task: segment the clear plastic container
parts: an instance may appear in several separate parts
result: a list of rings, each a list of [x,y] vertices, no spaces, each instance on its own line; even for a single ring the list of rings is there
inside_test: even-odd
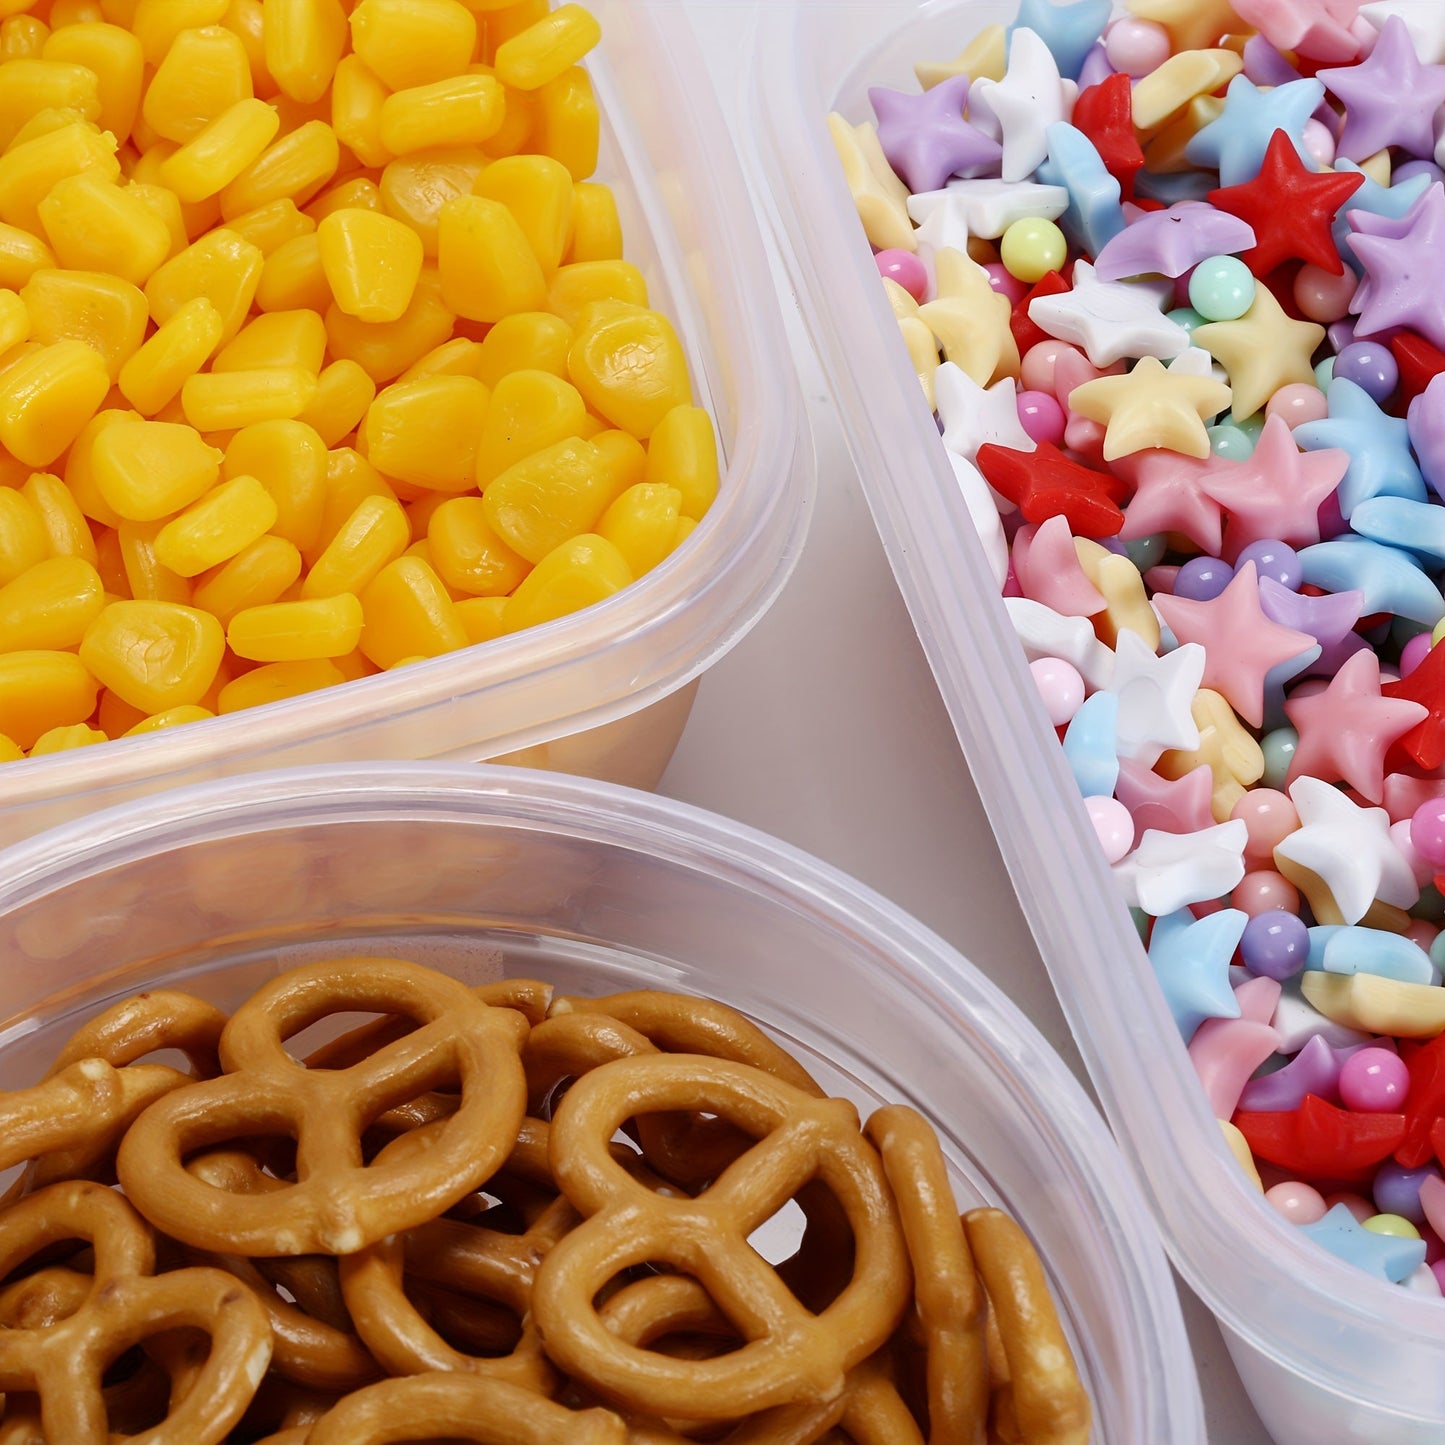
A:
[[[812,493],[812,448],[754,214],[710,84],[685,13],[641,0],[593,0],[605,37],[588,62],[604,118],[600,176],[617,194],[628,255],[647,275],[651,302],[672,316],[687,347],[697,401],[715,418],[725,468],[718,499],[685,547],[633,586],[597,607],[506,639],[277,704],[167,732],[0,767],[0,846],[67,819],[164,788],[262,768],[375,758],[499,759],[652,787],[660,776],[682,731],[694,695],[688,685],[747,632],[781,588],[799,552]]]
[[[30,1083],[81,1019],[129,992],[152,986],[178,986],[231,1006],[288,963],[339,952],[398,952],[476,982],[511,974],[538,976],[581,994],[650,986],[711,994],[745,1011],[797,1054],[825,1087],[867,1108],[908,1101],[939,1127],[960,1206],[989,1200],[1014,1211],[1039,1245],[1095,1406],[1098,1445],[1194,1445],[1204,1439],[1199,1393],[1171,1275],[1142,1201],[1098,1113],[1047,1042],[990,981],[928,930],[867,889],[802,853],[711,814],[602,784],[505,769],[398,763],[387,768],[295,770],[192,788],[84,819],[18,845],[0,856],[0,1088]]]
[[[915,90],[914,61],[955,55],[984,24],[1012,20],[1014,5],[963,0],[856,0],[845,5],[802,3],[764,8],[753,59],[752,137],[770,193],[768,204],[879,532],[974,776],[1020,898],[1104,1108],[1153,1206],[1176,1266],[1217,1317],[1254,1407],[1280,1445],[1358,1442],[1436,1445],[1445,1437],[1445,1307],[1372,1279],[1321,1251],[1266,1207],[1228,1154],[1091,828],[1024,661],[889,310],[824,124],[832,108],[856,122],[871,117],[865,93],[872,84]]]

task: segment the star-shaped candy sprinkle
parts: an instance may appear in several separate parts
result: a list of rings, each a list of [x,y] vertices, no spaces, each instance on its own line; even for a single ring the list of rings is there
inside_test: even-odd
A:
[[[1273,849],[1277,868],[1308,896],[1317,920],[1359,923],[1377,899],[1407,909],[1417,901],[1419,890],[1411,870],[1389,834],[1390,819],[1384,808],[1356,806],[1339,788],[1318,778],[1299,777],[1288,788],[1302,825]],[[1339,918],[1325,919],[1333,911]]]
[[[1357,273],[1363,269],[1353,249],[1351,238],[1357,231],[1370,234],[1376,221],[1388,222],[1402,219],[1431,185],[1429,175],[1422,173],[1388,186],[1382,186],[1349,158],[1339,157],[1334,166],[1339,174],[1365,174],[1365,179],[1357,191],[1341,208],[1331,229],[1340,255]]]
[[[1304,165],[1286,133],[1277,130],[1272,136],[1259,173],[1245,183],[1211,191],[1207,200],[1214,206],[1248,222],[1258,240],[1247,247],[1223,247],[1214,254],[1236,251],[1256,275],[1262,276],[1285,261],[1295,259],[1311,263],[1334,275],[1343,275],[1344,266],[1331,228],[1338,210],[1364,183],[1363,173],[1315,172]]]
[[[1122,359],[1152,356],[1164,360],[1171,359],[1190,347],[1190,333],[1162,313],[1163,289],[1146,282],[1099,282],[1090,263],[1081,260],[1075,263],[1072,290],[1055,296],[1042,296],[1029,303],[1029,318],[1051,336],[1082,346],[1093,364],[1102,368]]]
[[[1208,653],[1203,678],[1204,686],[1221,694],[1244,720],[1256,728],[1262,724],[1266,673],[1279,664],[1290,661],[1317,645],[1312,637],[1271,622],[1260,607],[1255,563],[1245,562],[1218,597],[1202,601],[1161,594],[1154,598],[1155,609],[1180,642],[1200,642]]]
[[[1364,389],[1346,378],[1332,379],[1327,390],[1328,418],[1299,425],[1293,432],[1294,440],[1308,451],[1337,447],[1350,458],[1337,490],[1340,512],[1347,521],[1360,503],[1375,497],[1396,496],[1424,502],[1426,493],[1422,475],[1410,449],[1407,422],[1383,411]]]
[[[974,87],[972,104],[975,110],[981,109],[996,118],[1003,136],[1001,174],[1006,182],[1022,181],[1036,169],[1048,152],[1046,133],[1049,125],[1069,118],[1077,86],[1061,77],[1058,65],[1044,40],[1033,29],[1014,29],[1009,40],[1008,68],[1002,81],[978,81]]]
[[[1062,516],[1055,516],[1036,526],[1028,523],[1015,534],[1012,551],[1014,571],[1023,594],[1067,616],[1094,616],[1108,605],[1107,600],[1085,573],[1079,559],[1068,523]]]
[[[1110,15],[1110,0],[1074,0],[1056,4],[1054,0],[1020,0],[1019,10],[1010,32],[1023,28],[1031,29],[1044,40],[1064,76],[1076,80],[1087,53],[1099,38]]]
[[[1339,64],[1354,60],[1360,44],[1349,28],[1357,7],[1356,3],[1341,5],[1330,0],[1232,0],[1240,20],[1257,29],[1280,51],[1292,51],[1313,61]]]
[[[1017,506],[1026,520],[1039,524],[1054,516],[1063,516],[1076,536],[1094,538],[1117,534],[1124,521],[1118,503],[1124,495],[1124,484],[1110,473],[1096,471],[1074,462],[1052,444],[1041,441],[1030,454],[988,443],[977,448],[976,465],[994,489]]]
[[[1389,746],[1427,716],[1427,709],[1415,703],[1381,696],[1379,658],[1368,648],[1349,657],[1323,692],[1286,699],[1283,709],[1300,737],[1289,771],[1289,782],[1306,775],[1329,781],[1344,781],[1372,803],[1382,799],[1385,753]]]
[[[1107,462],[1145,449],[1159,448],[1198,458],[1209,457],[1211,449],[1204,423],[1230,406],[1231,388],[1210,378],[1169,370],[1155,357],[1145,357],[1126,375],[1099,378],[1074,389],[1067,397],[1070,410],[1106,426],[1103,456]]]
[[[1079,130],[1066,121],[1049,125],[1046,136],[1049,154],[1036,171],[1039,182],[1064,186],[1071,200],[1058,222],[1072,245],[1094,255],[1125,227],[1119,183],[1108,170],[1092,142]]]
[[[1120,468],[1137,489],[1127,508],[1121,540],[1130,541],[1173,531],[1188,537],[1206,556],[1220,556],[1222,537],[1222,509],[1206,487],[1206,482],[1231,464],[1214,454],[1200,460],[1170,452],[1150,450],[1122,459]]]
[[[878,88],[869,90],[869,99],[877,117],[877,137],[891,165],[912,192],[926,192],[941,188],[951,175],[983,175],[996,168],[1002,155],[1000,145],[963,118],[971,82],[960,75],[918,95]]]
[[[1445,296],[1439,283],[1439,258],[1445,242],[1445,187],[1437,183],[1429,187],[1404,218],[1405,232],[1396,236],[1366,233],[1354,219],[1350,244],[1366,275],[1351,304],[1359,313],[1358,334],[1373,335],[1397,326],[1408,328],[1438,347],[1445,348]]]
[[[1014,221],[1031,218],[1055,219],[1063,214],[1070,201],[1069,191],[1061,186],[1026,183],[1010,185],[995,178],[952,180],[944,189],[917,194],[908,199],[908,214],[919,226],[918,245],[935,249],[948,245],[964,251],[969,236],[996,240]]]
[[[971,462],[951,452],[946,453],[997,587],[1001,592],[1007,579],[1009,560],[1008,544],[1003,532],[1002,519],[994,497],[983,478]]]
[[[1259,89],[1245,75],[1237,75],[1229,84],[1224,112],[1214,121],[1200,130],[1186,146],[1185,155],[1192,164],[1218,169],[1223,187],[1242,184],[1258,172],[1274,131],[1282,129],[1307,163],[1311,163],[1304,149],[1303,129],[1324,98],[1324,84],[1313,78],[1299,80],[1267,90]]]
[[[1134,196],[1134,177],[1144,164],[1144,157],[1132,121],[1132,88],[1128,74],[1117,72],[1080,91],[1073,110],[1072,123],[1091,141],[1104,165],[1120,184],[1121,200],[1132,201]]]
[[[946,247],[935,255],[936,298],[919,308],[918,314],[942,346],[947,361],[957,365],[979,384],[985,387],[998,376],[1017,374],[1020,356],[1010,328],[1012,310],[1007,297],[993,289],[984,269],[963,252]]]
[[[1211,767],[1202,763],[1175,780],[1165,778],[1140,762],[1121,757],[1115,796],[1129,811],[1135,822],[1136,838],[1151,830],[1179,833],[1197,832],[1215,825],[1211,809],[1214,782]]]
[[[1300,550],[1299,557],[1304,582],[1334,592],[1356,589],[1364,596],[1363,614],[1390,613],[1432,627],[1445,616],[1445,598],[1409,553],[1348,533]]]
[[[1186,907],[1157,916],[1147,951],[1162,993],[1184,1041],[1188,1043],[1205,1019],[1239,1017],[1240,1009],[1229,981],[1228,966],[1249,918],[1240,910],[1224,909],[1196,921]],[[1167,838],[1179,835],[1145,834],[1146,843],[1151,836]]]
[[[1413,671],[1397,681],[1384,683],[1381,689],[1383,696],[1413,702],[1425,708],[1426,716],[1398,740],[1400,748],[1421,768],[1431,772],[1445,763],[1445,647],[1432,646]]]
[[[1190,710],[1205,667],[1204,649],[1188,643],[1160,657],[1134,631],[1127,629],[1120,632],[1115,652],[1115,668],[1108,690],[1118,696],[1115,742],[1119,759],[1130,759],[1151,767],[1166,749],[1197,749],[1201,737]]]
[[[1018,416],[1015,384],[1012,378],[1005,378],[986,389],[955,364],[946,361],[935,374],[935,388],[938,412],[944,425],[943,440],[948,450],[973,462],[981,445],[992,443],[1024,453],[1033,451],[1034,442],[1024,430]]]
[[[826,120],[846,183],[868,240],[877,249],[899,249],[916,252],[917,243],[907,208],[908,190],[888,165],[871,124],[850,125],[841,115],[832,112]]]
[[[1248,222],[1211,205],[1188,201],[1165,210],[1143,213],[1096,254],[1095,277],[1105,282],[1152,274],[1178,278],[1209,257],[1242,252],[1256,244],[1256,232]]]
[[[1417,157],[1430,158],[1435,142],[1433,119],[1445,99],[1445,67],[1421,64],[1406,23],[1395,15],[1385,21],[1370,56],[1357,65],[1320,70],[1319,79],[1345,105],[1345,122],[1338,144],[1338,153],[1360,162],[1389,146],[1398,146]]]
[[[1381,496],[1359,503],[1351,513],[1350,528],[1360,535],[1387,545],[1412,552],[1432,569],[1445,568],[1445,508],[1433,503],[1398,497]]]
[[[1306,669],[1307,673],[1332,676],[1349,656],[1368,645],[1353,629],[1362,615],[1364,596],[1359,590],[1326,592],[1316,596],[1295,590],[1269,577],[1261,577],[1259,584],[1260,603],[1265,615],[1272,621],[1312,637],[1321,649],[1320,657]]]
[[[1257,285],[1251,307],[1237,320],[1210,322],[1193,330],[1191,344],[1206,349],[1226,368],[1233,391],[1233,406],[1235,417],[1246,418],[1260,410],[1279,387],[1296,382],[1314,383],[1312,355],[1325,337],[1325,328],[1312,322],[1292,319],[1285,313],[1267,285]]]
[[[1401,1284],[1425,1260],[1426,1246],[1424,1239],[1380,1234],[1364,1229],[1346,1204],[1337,1202],[1323,1217],[1311,1224],[1299,1226],[1301,1232],[1326,1251],[1377,1278],[1395,1284]]]
[[[1006,66],[1006,42],[1004,26],[994,23],[982,28],[953,60],[940,62],[924,61],[915,65],[915,74],[922,89],[927,90],[962,74],[972,80],[985,79],[1002,80]]]
[[[1360,13],[1378,27],[1382,27],[1392,15],[1403,21],[1410,35],[1418,58],[1426,64],[1445,64],[1445,8],[1436,0],[1372,0],[1361,7]]]
[[[1100,641],[1087,618],[1064,616],[1041,603],[1022,597],[1005,597],[1003,605],[1028,662],[1044,658],[1060,658],[1069,662],[1077,669],[1089,688],[1097,689],[1106,686],[1114,667],[1114,653]]]

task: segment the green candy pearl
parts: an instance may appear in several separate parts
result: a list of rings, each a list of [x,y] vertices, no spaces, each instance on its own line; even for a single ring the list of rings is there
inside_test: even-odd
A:
[[[1314,371],[1316,384],[1321,391],[1326,391],[1333,378],[1334,364],[1335,357],[1329,356],[1322,360],[1315,366]]]
[[[1288,771],[1298,744],[1298,733],[1293,727],[1280,727],[1264,735],[1260,742],[1264,758],[1264,771],[1262,779],[1264,786],[1279,791],[1285,790]]]
[[[1212,451],[1217,455],[1229,460],[1240,461],[1246,460],[1252,455],[1255,445],[1254,439],[1242,428],[1231,424],[1220,424],[1205,428]]]
[[[1209,321],[1228,321],[1237,319],[1247,312],[1254,301],[1257,283],[1248,266],[1237,257],[1224,255],[1207,258],[1198,265],[1190,276],[1189,299],[1193,308]]]
[[[1178,307],[1168,312],[1167,317],[1192,335],[1194,330],[1205,323],[1205,318],[1196,310],[1191,307]]]
[[[1166,537],[1162,532],[1124,543],[1126,554],[1138,569],[1142,572],[1158,564],[1163,558],[1166,552]]]

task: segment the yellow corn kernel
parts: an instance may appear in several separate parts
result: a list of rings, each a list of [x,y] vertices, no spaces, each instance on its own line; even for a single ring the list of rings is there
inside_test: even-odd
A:
[[[97,559],[95,543],[89,526],[76,500],[60,478],[45,472],[33,472],[21,489],[21,495],[35,507],[41,518],[51,555],[58,557],[74,557],[94,565]]]
[[[393,92],[445,79],[464,70],[471,60],[477,43],[476,18],[457,0],[361,0],[350,16],[352,49]]]
[[[488,413],[488,389],[473,377],[431,376],[389,386],[378,394],[361,425],[359,436],[367,458],[382,474],[410,484],[449,492],[469,490],[475,482],[479,436]]]
[[[18,291],[38,269],[53,267],[57,264],[54,254],[41,239],[18,227],[0,223],[0,286]]]
[[[123,735],[127,737],[141,736],[184,724],[212,719],[217,715],[203,706],[191,705],[167,710],[144,719],[125,731]]]
[[[29,757],[40,757],[106,742],[110,740],[106,733],[82,723],[53,728],[42,735],[30,750]]]
[[[97,127],[75,108],[44,108],[27,120],[16,133],[6,150],[15,149],[32,140],[36,140],[78,123],[90,131],[97,131]]]
[[[193,602],[227,625],[237,612],[275,602],[300,578],[303,565],[300,552],[292,543],[274,535],[262,536],[197,582]]]
[[[270,495],[277,513],[268,530],[299,548],[310,548],[318,538],[325,505],[327,453],[323,439],[312,427],[297,420],[263,421],[238,430],[228,445],[222,469],[226,478],[254,476]]]
[[[576,182],[573,189],[571,242],[565,259],[573,263],[596,261],[621,260],[623,253],[623,237],[615,197],[610,187],[595,182]]]
[[[479,144],[494,135],[502,124],[505,108],[504,88],[490,75],[463,74],[422,86],[405,89],[387,97],[382,106],[380,121],[380,142],[394,157],[433,147]]]
[[[141,44],[134,34],[119,25],[101,22],[71,25],[57,30],[45,39],[43,53],[45,60],[65,62],[85,67],[97,77],[99,102],[98,124],[122,142],[130,136],[139,107],[143,80],[144,57]]]
[[[476,481],[482,492],[496,476],[524,458],[566,439],[579,436],[586,419],[586,407],[579,392],[571,384],[545,371],[521,370],[508,373],[499,380],[488,404],[477,452]]]
[[[379,186],[386,212],[409,225],[422,239],[425,254],[431,259],[438,255],[440,214],[443,206],[450,200],[471,195],[473,186],[488,164],[486,156],[473,146],[451,149],[424,150],[395,159],[385,165]]]
[[[4,353],[26,341],[30,334],[31,326],[30,313],[21,298],[14,291],[0,291],[0,353]]]
[[[297,237],[312,233],[315,229],[315,221],[299,209],[291,198],[282,198],[248,212],[229,222],[229,228],[257,247],[267,259],[285,243]]]
[[[371,496],[399,502],[395,489],[367,460],[351,447],[341,446],[328,452],[326,463],[326,491],[321,528],[315,543],[301,548],[308,566],[313,565],[322,552],[341,531],[361,502]]]
[[[97,569],[102,578],[108,598],[128,598],[131,594],[125,571],[118,531],[103,526],[98,532],[96,540],[97,550]]]
[[[184,382],[200,370],[220,342],[223,328],[222,316],[208,299],[200,297],[181,305],[122,366],[118,382],[120,391],[136,410],[146,417],[153,416],[179,395]]]
[[[712,420],[705,410],[692,406],[679,406],[665,414],[650,437],[645,477],[647,482],[675,487],[681,494],[681,515],[695,520],[702,517],[716,496],[719,483],[718,455]]]
[[[212,487],[219,476],[221,453],[206,443],[191,427],[179,424],[121,419],[103,429],[94,438],[89,461],[99,493],[120,518],[133,521],[149,521],[167,517],[196,501]]]
[[[246,52],[252,77],[254,95],[266,98],[277,95],[279,87],[267,66],[265,52],[265,37],[266,23],[262,0],[230,0],[220,23],[240,39]]]
[[[486,13],[484,42],[482,48],[482,59],[490,63],[501,45],[545,17],[551,9],[551,0],[485,0],[475,7]]]
[[[302,583],[302,596],[307,599],[333,596],[347,592],[359,594],[384,567],[402,555],[411,542],[410,527],[401,505],[393,498],[369,496],[361,500],[316,560]]]
[[[148,319],[146,299],[134,285],[102,272],[58,270],[37,272],[19,293],[30,316],[32,338],[46,344],[71,339],[87,344],[102,357],[112,381],[116,379],[122,366],[140,347]]]
[[[129,187],[123,188],[92,170],[62,178],[39,204],[38,213],[59,265],[73,270],[106,271],[137,287],[170,255],[172,239],[168,225]]]
[[[482,144],[485,153],[494,160],[526,152],[529,148],[538,108],[537,99],[532,93],[503,86],[505,106],[503,123],[496,133]]]
[[[241,328],[257,290],[265,261],[258,248],[226,228],[211,231],[160,267],[147,282],[145,293],[153,319],[162,326],[185,304],[199,296],[208,299],[222,318],[222,343],[230,340]]]
[[[610,496],[614,499],[627,489],[645,480],[646,454],[644,447],[628,433],[614,429],[600,431],[590,438],[602,469],[609,476]]]
[[[574,333],[565,321],[547,312],[534,311],[517,313],[496,322],[480,343],[479,376],[487,385],[495,387],[504,375],[517,370],[542,370],[565,379],[567,375],[567,359]]]
[[[319,100],[325,93],[347,42],[347,18],[340,0],[264,0],[264,52],[268,70],[286,95],[305,104]]]
[[[335,305],[327,310],[325,320],[332,356],[356,361],[378,385],[389,382],[426,353],[451,336],[456,317],[443,300],[440,278],[435,268],[424,266],[408,309],[397,322],[372,323],[348,316]]]
[[[351,207],[334,212],[319,222],[317,233],[323,269],[336,305],[343,313],[372,324],[398,321],[410,305],[424,262],[422,239],[407,225],[388,215]]]
[[[253,97],[250,68],[242,41],[230,31],[212,24],[202,28],[183,29],[175,38],[146,87],[140,115],[157,136],[183,146],[239,102]]]
[[[568,172],[560,163],[546,156],[518,155],[496,161],[479,176],[474,186],[474,193],[505,204],[520,226],[545,274],[550,278],[560,265],[571,232],[574,185]]]
[[[384,211],[379,185],[368,176],[361,175],[333,184],[325,190],[308,205],[305,212],[317,225],[329,215],[341,210],[356,209],[372,212]]]
[[[514,551],[535,564],[568,538],[590,531],[616,496],[625,488],[603,462],[593,444],[573,438],[555,444],[513,465],[491,482],[483,498],[487,521],[495,533]]]
[[[104,7],[100,0],[52,0],[49,10],[49,22],[52,28],[57,30],[83,23],[99,23],[105,20]]]
[[[225,110],[163,162],[160,172],[162,180],[185,202],[193,204],[219,194],[260,157],[277,133],[281,122],[274,108],[262,100],[247,97]]]
[[[629,488],[611,504],[597,525],[597,533],[613,543],[624,558],[632,575],[639,578],[668,556],[675,544],[682,494],[675,488],[663,485],[641,483]]]
[[[165,227],[168,238],[168,247],[165,259],[170,259],[186,248],[190,241],[184,209],[178,197],[166,187],[132,178],[125,187],[127,194],[140,204]]]
[[[73,110],[86,121],[95,121],[100,115],[98,76],[86,66],[36,58],[18,58],[6,61],[0,68],[0,147],[8,146],[27,120],[46,110]]]
[[[116,533],[128,597],[136,599],[188,605],[193,600],[190,582],[165,565],[156,553],[156,540],[164,524],[160,521],[131,522],[123,520]]]
[[[170,141],[157,141],[153,147],[142,154],[129,170],[131,186],[143,185],[170,198],[170,202],[163,202],[153,193],[143,193],[142,197],[167,223],[172,232],[172,258],[191,242],[200,238],[220,222],[219,197],[210,197],[196,203],[185,203],[162,182],[161,170],[166,160],[180,148]],[[179,232],[174,228],[177,214],[180,220]]]
[[[438,224],[438,260],[443,297],[454,313],[474,321],[495,322],[513,313],[541,310],[547,295],[547,281],[522,229],[506,206],[478,195],[451,199],[442,207]]]
[[[332,84],[331,125],[339,140],[367,167],[383,168],[392,158],[381,139],[381,110],[390,92],[358,55],[346,55],[337,66]]]
[[[534,148],[562,163],[575,181],[584,181],[596,170],[600,141],[600,116],[589,76],[583,68],[573,66],[535,91],[538,102],[531,138]]]
[[[10,14],[0,24],[0,61],[8,61],[21,58],[40,58],[50,33],[49,28],[42,20],[30,15]]]
[[[284,700],[337,685],[347,680],[346,674],[333,662],[324,658],[306,661],[282,662],[259,667],[229,682],[219,693],[218,712],[224,715]]]
[[[266,663],[339,657],[351,652],[359,645],[363,623],[362,605],[354,594],[344,593],[328,597],[266,604],[245,609],[232,617],[227,629],[228,645],[238,657]]]
[[[315,232],[297,236],[281,244],[265,260],[254,298],[257,308],[264,312],[294,309],[326,310],[332,300],[322,264],[319,243]]]
[[[166,523],[154,539],[158,561],[181,577],[192,578],[233,558],[268,532],[277,519],[277,505],[265,487],[254,476],[237,476],[224,482]]]
[[[625,260],[574,262],[560,268],[552,279],[546,303],[548,309],[566,321],[570,327],[577,328],[589,307],[600,302],[615,302],[646,309],[648,302],[646,282],[638,268]]]
[[[541,560],[506,601],[502,611],[502,629],[509,634],[559,618],[609,597],[633,581],[626,562],[615,546],[604,537],[589,533],[565,540]]]
[[[506,545],[495,533],[487,521],[483,500],[472,497],[457,497],[443,502],[431,515],[427,529],[432,563],[445,584],[456,591],[475,596],[500,596],[511,592],[530,571],[530,564]]]
[[[214,616],[195,608],[167,602],[130,600],[109,603],[92,624],[80,646],[80,659],[95,680],[147,715],[202,701],[218,670],[226,647],[223,629]]]
[[[43,518],[33,503],[19,492],[8,487],[0,489],[0,587],[4,587],[23,575],[50,554],[50,544]]]
[[[186,420],[200,432],[223,432],[270,420],[295,418],[314,399],[317,383],[316,374],[294,365],[253,370],[199,373],[188,379],[182,387],[181,400]]]
[[[508,598],[504,596],[464,598],[454,603],[455,611],[465,630],[470,646],[497,639],[505,633],[503,617]]]
[[[37,562],[0,589],[0,654],[20,650],[65,650],[79,646],[87,628],[105,605],[103,584],[95,566],[75,556],[55,556]]]
[[[102,496],[95,479],[93,462],[95,442],[104,430],[123,421],[142,420],[138,413],[126,409],[110,408],[99,412],[86,423],[71,445],[64,466],[64,485],[84,516],[105,528],[117,527],[122,519]],[[105,565],[99,564],[104,577],[106,573]],[[101,540],[97,537],[97,548]]]
[[[0,763],[24,760],[26,754],[14,740],[0,733]],[[0,47],[0,55],[3,55],[3,47]]]
[[[28,467],[43,468],[60,456],[94,414],[110,387],[110,376],[101,354],[79,340],[62,340],[31,353],[0,374],[0,443]]]
[[[189,29],[218,25],[227,10],[226,0],[136,0],[129,21],[117,20],[111,15],[112,23],[126,23],[141,42],[146,63],[158,67],[182,32]]]
[[[671,323],[661,313],[635,308],[598,307],[588,313],[578,327],[569,355],[569,377],[585,399],[590,409],[639,439],[647,439],[669,410],[692,402],[685,355]]]
[[[314,428],[328,448],[336,446],[359,426],[376,394],[376,385],[362,367],[354,361],[340,360],[323,369],[318,377],[316,394],[312,402],[296,419]]]
[[[115,138],[78,120],[11,147],[0,158],[0,220],[38,235],[43,230],[38,206],[55,184],[66,177],[90,170],[105,179],[116,180],[120,174]]]
[[[275,367],[298,367],[314,374],[320,371],[327,345],[323,319],[311,310],[297,310],[262,314],[246,324],[234,339],[217,354],[210,369],[215,373],[263,369]]]
[[[585,56],[601,39],[601,28],[595,17],[581,5],[568,3],[561,6],[497,48],[494,62],[497,75],[508,86],[531,92],[556,79]]]
[[[275,200],[288,198],[303,207],[335,174],[340,157],[336,135],[324,121],[311,120],[278,138],[220,193],[221,212],[224,217],[239,215]]]
[[[448,592],[433,568],[420,558],[404,555],[384,567],[362,592],[360,599],[365,621],[358,646],[366,658],[380,668],[392,668],[407,659],[440,655],[469,645],[467,635]]]
[[[73,652],[52,650],[29,650],[0,654],[0,735],[26,750],[52,728],[84,722],[94,711],[98,689],[87,668]]]
[[[409,381],[432,375],[469,376],[479,380],[481,344],[463,336],[457,336],[426,353],[408,368],[399,379]]]

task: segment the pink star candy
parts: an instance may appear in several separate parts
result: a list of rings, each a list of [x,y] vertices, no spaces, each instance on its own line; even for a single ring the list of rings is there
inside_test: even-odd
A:
[[[1206,602],[1160,594],[1153,599],[1155,608],[1180,643],[1195,641],[1206,647],[1206,658],[1202,687],[1220,693],[1244,721],[1257,728],[1263,721],[1265,676],[1273,667],[1296,658],[1316,645],[1313,637],[1270,621],[1261,608],[1255,563],[1246,562],[1219,596]]]
[[[1012,551],[1013,567],[1023,594],[1065,616],[1091,616],[1106,609],[1107,600],[1088,578],[1081,565],[1068,522],[1061,516],[1053,516],[1038,526],[1024,525],[1015,535]]]
[[[1372,803],[1381,803],[1384,789],[1384,755],[1390,746],[1425,717],[1428,710],[1417,702],[1381,697],[1379,660],[1373,649],[1355,652],[1340,668],[1326,689],[1311,695],[1290,697],[1283,707],[1300,738],[1289,769],[1288,783],[1302,776],[1313,776],[1330,782],[1344,781]]]
[[[1221,505],[1211,494],[1207,483],[1230,464],[1216,455],[1201,460],[1160,448],[1137,452],[1115,462],[1115,469],[1138,487],[1126,510],[1120,540],[1131,541],[1166,532],[1177,532],[1187,537],[1208,556],[1220,556],[1223,523]]]
[[[1358,12],[1360,0],[1233,0],[1233,8],[1240,19],[1257,30],[1279,50],[1291,50],[1314,61],[1337,63],[1354,61],[1359,52],[1359,41],[1350,28]]]
[[[1224,537],[1224,557],[1232,560],[1245,547],[1259,540],[1280,540],[1298,548],[1320,542],[1317,507],[1338,487],[1350,463],[1349,454],[1337,447],[1302,453],[1285,418],[1278,415],[1268,418],[1251,455],[1243,461],[1226,463],[1201,476],[1200,487],[1229,514]]]
[[[1147,830],[1178,833],[1198,833],[1215,824],[1211,808],[1213,774],[1208,764],[1201,764],[1176,780],[1166,779],[1134,759],[1120,759],[1115,796],[1129,811],[1134,820],[1136,843]]]

